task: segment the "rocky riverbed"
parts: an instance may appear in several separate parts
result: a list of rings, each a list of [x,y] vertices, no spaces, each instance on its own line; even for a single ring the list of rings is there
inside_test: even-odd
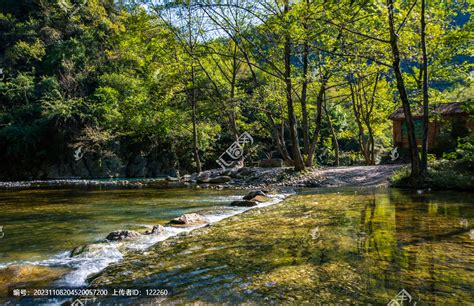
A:
[[[170,176],[161,178],[127,179],[101,179],[91,180],[75,179],[43,180],[8,182],[0,182],[0,189],[18,189],[60,187],[77,187],[132,188],[152,187],[157,188],[187,188],[234,189],[249,189],[291,187],[331,187],[354,186],[383,186],[388,184],[388,179],[396,169],[400,168],[400,165],[378,165],[376,166],[332,167],[315,168],[300,172],[296,172],[291,168],[286,167],[270,168],[264,168],[256,167],[252,168],[218,169],[209,170],[194,174],[175,177]]]
[[[473,281],[470,276],[473,244],[459,219],[472,211],[467,200],[455,194],[418,194],[412,190],[404,192],[392,189],[343,189],[339,188],[312,193],[308,190],[292,197],[279,204],[249,211],[218,223],[159,243],[143,252],[130,253],[122,260],[89,279],[91,287],[127,287],[170,288],[174,294],[165,298],[140,297],[128,301],[137,304],[231,303],[266,304],[310,304],[316,301],[325,304],[387,304],[404,287],[418,304],[460,305],[472,300]],[[444,210],[435,211],[430,207],[443,203]],[[119,303],[121,299],[110,299],[103,302]],[[450,207],[447,203],[457,203]]]
[[[75,220],[87,220],[87,227],[74,225],[67,226],[63,223],[52,221],[50,225],[42,223],[34,231],[39,241],[45,240],[45,248],[55,247],[56,240],[65,241],[60,244],[69,248],[39,260],[33,259],[33,253],[23,260],[14,255],[10,261],[0,262],[0,284],[0,305],[7,291],[15,286],[30,287],[34,285],[70,287],[85,286],[87,277],[100,271],[110,264],[121,260],[125,254],[139,249],[143,251],[154,244],[216,223],[224,219],[251,209],[275,204],[283,200],[288,195],[271,193],[260,190],[253,192],[179,189],[159,190],[148,188],[143,190],[84,190],[74,194],[71,189],[43,190],[31,190],[5,191],[6,195],[19,193],[21,198],[23,194],[44,193],[52,195],[54,203],[49,206],[49,200],[45,203],[39,201],[41,208],[50,207],[45,215],[37,209],[32,216],[30,223],[37,224],[35,217],[44,215],[47,220],[62,218],[70,219],[70,215],[75,216]],[[6,251],[0,258],[13,253],[28,252],[25,247],[7,248],[10,244],[27,239],[21,236],[23,227],[15,228],[10,222],[5,225],[6,234],[0,245]],[[116,218],[113,213],[117,213],[122,221],[106,231],[99,231],[94,222],[84,215],[85,212],[99,222],[106,223]],[[79,214],[71,213],[72,207],[77,205],[81,206],[81,201],[71,203],[65,202],[60,214],[55,208],[62,208],[63,195],[67,195],[68,200],[74,201],[81,192],[88,196],[85,200],[88,204],[77,210]],[[77,232],[85,233],[90,238],[76,245]],[[0,203],[7,206],[4,212],[6,219],[14,217],[8,210],[8,206],[0,198]],[[96,197],[102,198],[106,200],[90,206]],[[116,202],[117,196],[126,203],[123,207]],[[33,207],[37,207],[38,201],[30,196]],[[7,198],[8,203],[17,203],[14,198]],[[21,210],[22,205],[10,204],[16,208]],[[40,245],[31,250],[39,253]],[[134,196],[131,202],[127,201],[129,194]],[[174,204],[165,199],[171,195]],[[60,234],[63,227],[68,237]],[[143,200],[150,204],[143,207]],[[35,245],[36,241],[31,241],[29,245]],[[121,216],[124,210],[127,216]],[[153,197],[149,200],[147,194]],[[103,213],[108,210],[111,214]],[[144,212],[148,217],[143,217]]]

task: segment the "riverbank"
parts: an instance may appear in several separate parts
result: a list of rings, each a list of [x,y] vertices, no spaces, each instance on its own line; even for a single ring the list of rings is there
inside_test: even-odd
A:
[[[470,191],[474,190],[474,174],[473,163],[463,163],[459,161],[445,160],[437,160],[429,163],[428,172],[427,176],[419,178],[415,183],[410,177],[411,170],[409,166],[405,166],[395,171],[394,175],[390,179],[391,186],[401,188],[431,189],[436,190],[447,190]]]
[[[402,165],[378,165],[374,166],[332,167],[325,167],[309,169],[303,172],[296,172],[291,168],[287,167],[279,168],[244,168],[221,170],[223,169],[215,169],[178,177],[147,178],[141,179],[71,179],[43,180],[8,182],[0,182],[0,189],[25,189],[67,187],[102,188],[143,188],[147,187],[156,188],[199,188],[222,189],[262,189],[288,187],[333,187],[356,186],[387,186],[390,176]]]

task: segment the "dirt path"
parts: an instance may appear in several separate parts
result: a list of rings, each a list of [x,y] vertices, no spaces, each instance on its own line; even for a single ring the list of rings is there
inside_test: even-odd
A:
[[[230,173],[219,172],[212,175],[229,175],[234,179],[226,185],[231,188],[244,189],[291,187],[329,187],[352,186],[381,186],[388,185],[392,173],[404,165],[377,165],[375,166],[356,166],[334,167],[324,167],[307,170],[303,172],[294,172],[292,168],[288,167],[282,168],[245,168],[238,170],[232,170],[238,172]],[[208,184],[201,187],[216,188],[216,185]]]
[[[369,186],[384,185],[388,184],[388,180],[395,170],[399,169],[402,165],[378,165],[376,166],[369,166],[335,167],[322,168],[314,170],[310,176],[303,178],[301,183],[307,186],[308,184],[316,183],[316,186],[326,187],[335,186]],[[313,180],[317,178],[317,182]]]

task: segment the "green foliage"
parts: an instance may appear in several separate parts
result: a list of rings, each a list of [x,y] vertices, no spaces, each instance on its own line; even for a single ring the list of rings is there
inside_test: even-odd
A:
[[[211,1],[199,8],[201,2],[173,1],[164,6],[149,4],[146,9],[138,4],[91,0],[60,5],[56,2],[20,0],[0,2],[0,65],[6,77],[0,83],[0,159],[0,177],[38,177],[54,164],[74,164],[71,149],[82,148],[89,156],[99,160],[116,154],[125,165],[134,163],[138,156],[152,163],[161,158],[169,161],[170,166],[192,171],[197,167],[193,150],[195,135],[197,149],[205,168],[217,167],[215,160],[234,140],[238,133],[248,131],[256,141],[250,160],[282,155],[277,138],[291,154],[285,69],[285,41],[290,40],[290,69],[291,93],[299,137],[303,135],[302,118],[307,110],[309,137],[316,133],[318,112],[317,102],[322,87],[324,106],[314,160],[319,164],[334,165],[338,145],[341,165],[362,164],[359,142],[373,136],[375,159],[392,147],[392,129],[388,115],[399,106],[396,87],[390,68],[391,55],[387,42],[386,8],[379,1],[363,4],[356,1],[323,2],[291,1],[287,12],[282,1],[242,1],[240,5],[228,7]],[[430,82],[447,84],[445,90],[430,86],[430,100],[436,102],[472,100],[472,63],[452,60],[457,56],[473,55],[470,40],[473,25],[470,19],[461,26],[454,26],[457,14],[465,14],[469,7],[465,1],[447,4],[436,0],[428,6],[428,48],[430,52]],[[420,99],[419,7],[403,2],[396,2],[396,20],[400,27],[399,39],[405,67],[403,71],[410,97],[416,104]],[[467,136],[454,125],[441,138],[442,148],[456,148],[456,138]],[[463,140],[448,158],[470,167],[469,149]],[[362,129],[358,126],[351,99],[351,86],[356,86],[358,96],[362,99]],[[306,108],[302,104],[303,84],[307,85]],[[304,72],[304,45],[307,49],[308,70]],[[193,119],[197,129],[193,134]]]
[[[455,151],[443,155],[443,159],[439,160],[430,159],[429,164],[428,175],[414,184],[410,180],[410,171],[409,167],[403,167],[395,172],[391,179],[392,185],[399,187],[411,187],[424,188],[445,189],[472,190],[474,187],[474,137],[467,137],[458,140],[458,145]]]
[[[470,136],[471,137],[467,137],[458,139],[458,144],[456,150],[453,152],[445,153],[442,158],[450,161],[453,161],[458,169],[463,170],[470,171],[474,171],[474,137]]]

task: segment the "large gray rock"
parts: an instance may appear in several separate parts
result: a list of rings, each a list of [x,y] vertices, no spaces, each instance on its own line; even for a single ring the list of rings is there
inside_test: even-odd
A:
[[[210,179],[208,175],[202,174],[204,175],[200,175],[196,177],[196,181],[199,183],[208,183]]]
[[[281,159],[267,159],[265,160],[260,160],[259,162],[259,166],[263,168],[284,167],[284,161]]]
[[[117,241],[127,239],[135,238],[140,236],[141,234],[135,231],[123,230],[116,230],[118,231],[111,232],[111,233],[107,235],[106,239],[110,241]]]
[[[211,178],[208,181],[208,183],[215,184],[220,184],[229,182],[233,179],[231,177],[227,176],[219,176]]]
[[[231,204],[231,206],[244,207],[252,207],[257,205],[257,202],[253,201],[245,200],[236,200],[238,201],[233,201]]]
[[[189,214],[185,214],[177,218],[172,219],[170,222],[171,225],[196,225],[206,223],[206,221],[203,216],[195,213],[191,213]]]
[[[180,178],[185,182],[190,182],[192,180],[192,176],[188,174],[184,175]]]

